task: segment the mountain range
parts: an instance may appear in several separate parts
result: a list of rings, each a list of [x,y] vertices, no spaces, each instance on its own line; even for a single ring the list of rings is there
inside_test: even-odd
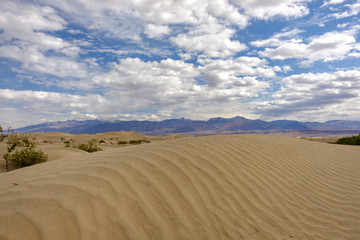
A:
[[[234,133],[274,133],[285,134],[291,132],[297,133],[320,134],[335,134],[360,133],[360,121],[355,121],[335,120],[322,123],[318,122],[304,122],[285,120],[268,121],[258,120],[253,120],[238,116],[233,118],[212,118],[206,121],[183,119],[171,119],[160,121],[107,121],[93,120],[79,121],[73,120],[53,122],[49,122],[16,129],[19,133],[31,132],[35,133],[52,132],[60,132],[76,134],[87,133],[91,134],[114,131],[135,131],[143,134],[154,135],[165,135],[173,133],[177,133],[189,135],[229,134]]]

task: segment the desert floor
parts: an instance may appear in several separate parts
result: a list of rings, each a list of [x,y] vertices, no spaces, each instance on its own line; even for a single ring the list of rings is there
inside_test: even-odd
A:
[[[150,137],[131,132],[86,135],[73,135],[54,133],[35,135],[40,148],[49,155],[49,162],[5,173],[0,173],[0,239],[160,239],[253,239],[276,240],[288,239],[319,240],[356,240],[360,239],[360,147],[337,145],[288,137],[264,135],[225,135],[198,137],[181,137],[177,135],[165,137]],[[94,138],[103,151],[94,153],[87,153],[75,148],[64,148],[64,141],[72,139],[78,144]],[[115,143],[120,140],[134,140],[139,139],[148,140],[152,143],[122,146]],[[4,142],[0,147],[1,154],[5,147]]]

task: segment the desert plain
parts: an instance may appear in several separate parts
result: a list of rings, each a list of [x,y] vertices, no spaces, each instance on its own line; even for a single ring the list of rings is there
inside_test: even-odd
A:
[[[145,136],[134,132],[112,132],[101,134],[89,135],[85,134],[75,135],[60,133],[31,134],[37,138],[38,146],[50,157],[48,162],[0,174],[0,239],[57,239],[61,240],[82,239],[86,240],[99,239],[167,239],[211,239],[280,240],[291,239],[314,240],[360,240],[360,147],[339,145],[290,137],[263,135],[219,135],[196,137],[184,137],[177,135],[162,137]],[[104,151],[89,153],[71,147],[64,147],[64,141],[70,140],[79,143],[93,139]],[[118,145],[117,140],[127,141],[137,139],[147,140],[151,142],[137,145]],[[0,144],[0,154],[6,150],[5,142]]]

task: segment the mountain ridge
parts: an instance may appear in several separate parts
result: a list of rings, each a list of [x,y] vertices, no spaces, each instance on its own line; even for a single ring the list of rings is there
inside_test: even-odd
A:
[[[55,132],[60,132],[76,134],[87,133],[92,134],[113,131],[135,131],[143,134],[154,135],[164,135],[173,133],[177,133],[191,135],[203,135],[229,133],[242,133],[253,132],[266,133],[287,131],[306,132],[341,132],[360,131],[360,121],[333,120],[322,123],[318,122],[303,122],[291,120],[282,120],[266,121],[258,119],[254,120],[249,119],[239,116],[232,118],[223,118],[219,117],[206,120],[192,120],[183,118],[177,119],[168,119],[160,121],[148,121],[150,120],[140,121],[134,120],[124,121],[118,120],[114,121],[88,120],[82,121],[72,120],[52,122],[48,122],[16,129],[18,133],[34,132],[32,133]]]

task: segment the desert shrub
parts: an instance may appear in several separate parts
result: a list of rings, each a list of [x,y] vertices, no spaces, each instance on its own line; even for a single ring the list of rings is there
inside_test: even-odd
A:
[[[30,166],[36,164],[45,162],[48,160],[48,156],[42,151],[40,150],[36,150],[30,147],[28,147],[22,150],[16,150],[15,153],[8,152],[4,154],[4,158],[7,166],[6,165],[7,170],[11,169],[15,169]]]
[[[27,136],[24,136],[22,139],[23,146],[29,148],[35,148],[36,146],[36,141],[35,143],[36,138],[35,137],[31,139]]]
[[[146,140],[130,140],[129,143],[132,144],[137,144],[146,143],[150,143],[150,141]]]
[[[129,143],[132,144],[141,144],[142,140],[130,140]]]
[[[101,143],[105,144],[105,141],[104,140],[100,140],[99,143],[99,144],[103,144]]]
[[[355,145],[360,145],[360,134],[358,136],[344,137],[339,139],[334,143],[338,144]]]
[[[7,143],[8,145],[12,145],[14,144],[15,146],[19,146],[19,147],[23,146],[23,144],[21,138],[18,134],[11,134],[7,136]]]
[[[0,142],[3,142],[4,140],[7,136],[7,135],[3,133],[3,129],[0,125]]]
[[[64,147],[70,147],[70,141],[69,140],[65,140],[64,143]]]
[[[33,149],[36,147],[35,137],[31,138],[28,136],[17,134],[15,131],[8,129],[9,134],[8,134],[3,138],[6,138],[8,146],[7,147],[7,153],[3,154],[4,162],[1,166],[8,171],[15,169],[33,165],[39,163],[46,162],[48,158],[41,150],[37,150]],[[15,149],[22,146],[23,150],[17,150]]]
[[[88,144],[79,144],[78,147],[79,149],[90,153],[93,152],[101,151],[103,150],[99,147],[93,142],[92,141],[88,141]]]
[[[6,137],[6,135],[2,133],[0,135],[0,142],[3,142]]]
[[[149,143],[151,142],[147,140],[143,140],[139,139],[141,140],[137,140],[123,141],[118,141],[117,145],[118,144],[120,145],[131,144],[135,145],[139,144],[144,143]]]

